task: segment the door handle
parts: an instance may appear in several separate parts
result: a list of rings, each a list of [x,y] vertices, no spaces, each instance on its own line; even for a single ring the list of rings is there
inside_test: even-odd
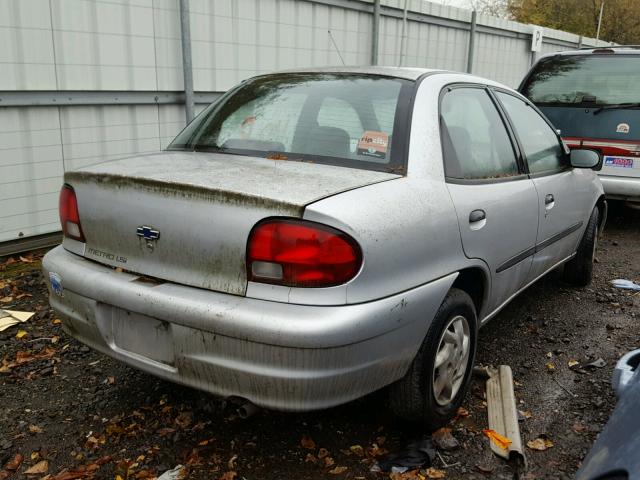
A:
[[[553,194],[547,194],[545,197],[545,205],[548,205],[554,203],[555,199]]]
[[[469,216],[469,222],[472,223],[476,223],[486,219],[486,213],[484,210],[478,209],[472,211]]]

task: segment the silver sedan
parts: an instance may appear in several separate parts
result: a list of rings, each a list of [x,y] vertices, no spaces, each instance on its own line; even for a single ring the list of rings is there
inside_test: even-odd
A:
[[[335,406],[390,385],[391,407],[398,415],[434,428],[449,420],[463,400],[474,362],[478,330],[518,294],[548,272],[563,265],[565,280],[576,285],[589,284],[597,236],[607,215],[603,189],[593,169],[602,164],[598,154],[589,150],[568,150],[546,119],[523,96],[497,83],[469,75],[421,69],[373,68],[342,68],[283,72],[255,77],[236,86],[192,121],[164,152],[102,163],[67,173],[59,201],[64,243],[46,255],[43,265],[49,283],[51,304],[63,319],[66,331],[88,346],[151,374],[222,396],[241,397],[260,406],[284,410],[310,410]]]

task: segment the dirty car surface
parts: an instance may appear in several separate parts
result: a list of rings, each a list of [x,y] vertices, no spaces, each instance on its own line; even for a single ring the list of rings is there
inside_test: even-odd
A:
[[[66,330],[87,345],[152,374],[222,396],[239,396],[261,406],[285,410],[313,410],[344,403],[391,384],[391,405],[398,415],[433,426],[444,423],[458,408],[470,379],[478,328],[535,280],[564,263],[566,280],[581,285],[589,283],[597,236],[607,214],[602,188],[592,169],[598,157],[567,153],[553,128],[524,97],[496,83],[475,77],[428,70],[384,68],[348,68],[289,72],[262,76],[246,81],[207,109],[181,133],[165,152],[99,164],[66,174],[60,205],[65,242],[44,257],[52,307],[62,316]]]

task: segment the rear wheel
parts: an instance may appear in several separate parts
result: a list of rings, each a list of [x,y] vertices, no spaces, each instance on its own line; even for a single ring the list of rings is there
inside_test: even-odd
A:
[[[392,385],[390,391],[391,408],[397,416],[419,424],[431,430],[435,430],[448,422],[456,413],[462,402],[471,378],[472,368],[475,357],[477,338],[477,321],[475,307],[469,295],[462,290],[452,289],[447,295],[437,313],[418,353],[404,378]]]
[[[564,271],[564,280],[572,285],[581,286],[589,285],[592,279],[593,273],[593,267],[597,245],[599,211],[597,207],[593,210],[575,256],[570,261],[565,264]]]

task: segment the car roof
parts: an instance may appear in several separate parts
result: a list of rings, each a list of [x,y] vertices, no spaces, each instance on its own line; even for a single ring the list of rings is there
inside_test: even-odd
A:
[[[490,79],[462,72],[440,69],[409,67],[379,66],[343,66],[341,67],[317,67],[290,69],[273,72],[264,75],[269,75],[283,73],[350,73],[368,75],[377,75],[404,79],[416,81],[421,77],[426,75],[441,74],[446,74],[455,76],[457,81],[483,84],[503,88],[508,90],[515,91],[514,89],[503,84]]]
[[[617,46],[606,46],[582,48],[577,50],[568,50],[555,52],[543,55],[539,58],[545,58],[555,56],[583,56],[595,54],[599,54],[630,55],[640,55],[640,45],[621,45]]]
[[[352,73],[368,75],[378,75],[412,80],[416,80],[424,74],[445,72],[444,70],[423,68],[383,66],[344,66],[342,67],[322,67],[302,68],[282,70],[274,73]]]

